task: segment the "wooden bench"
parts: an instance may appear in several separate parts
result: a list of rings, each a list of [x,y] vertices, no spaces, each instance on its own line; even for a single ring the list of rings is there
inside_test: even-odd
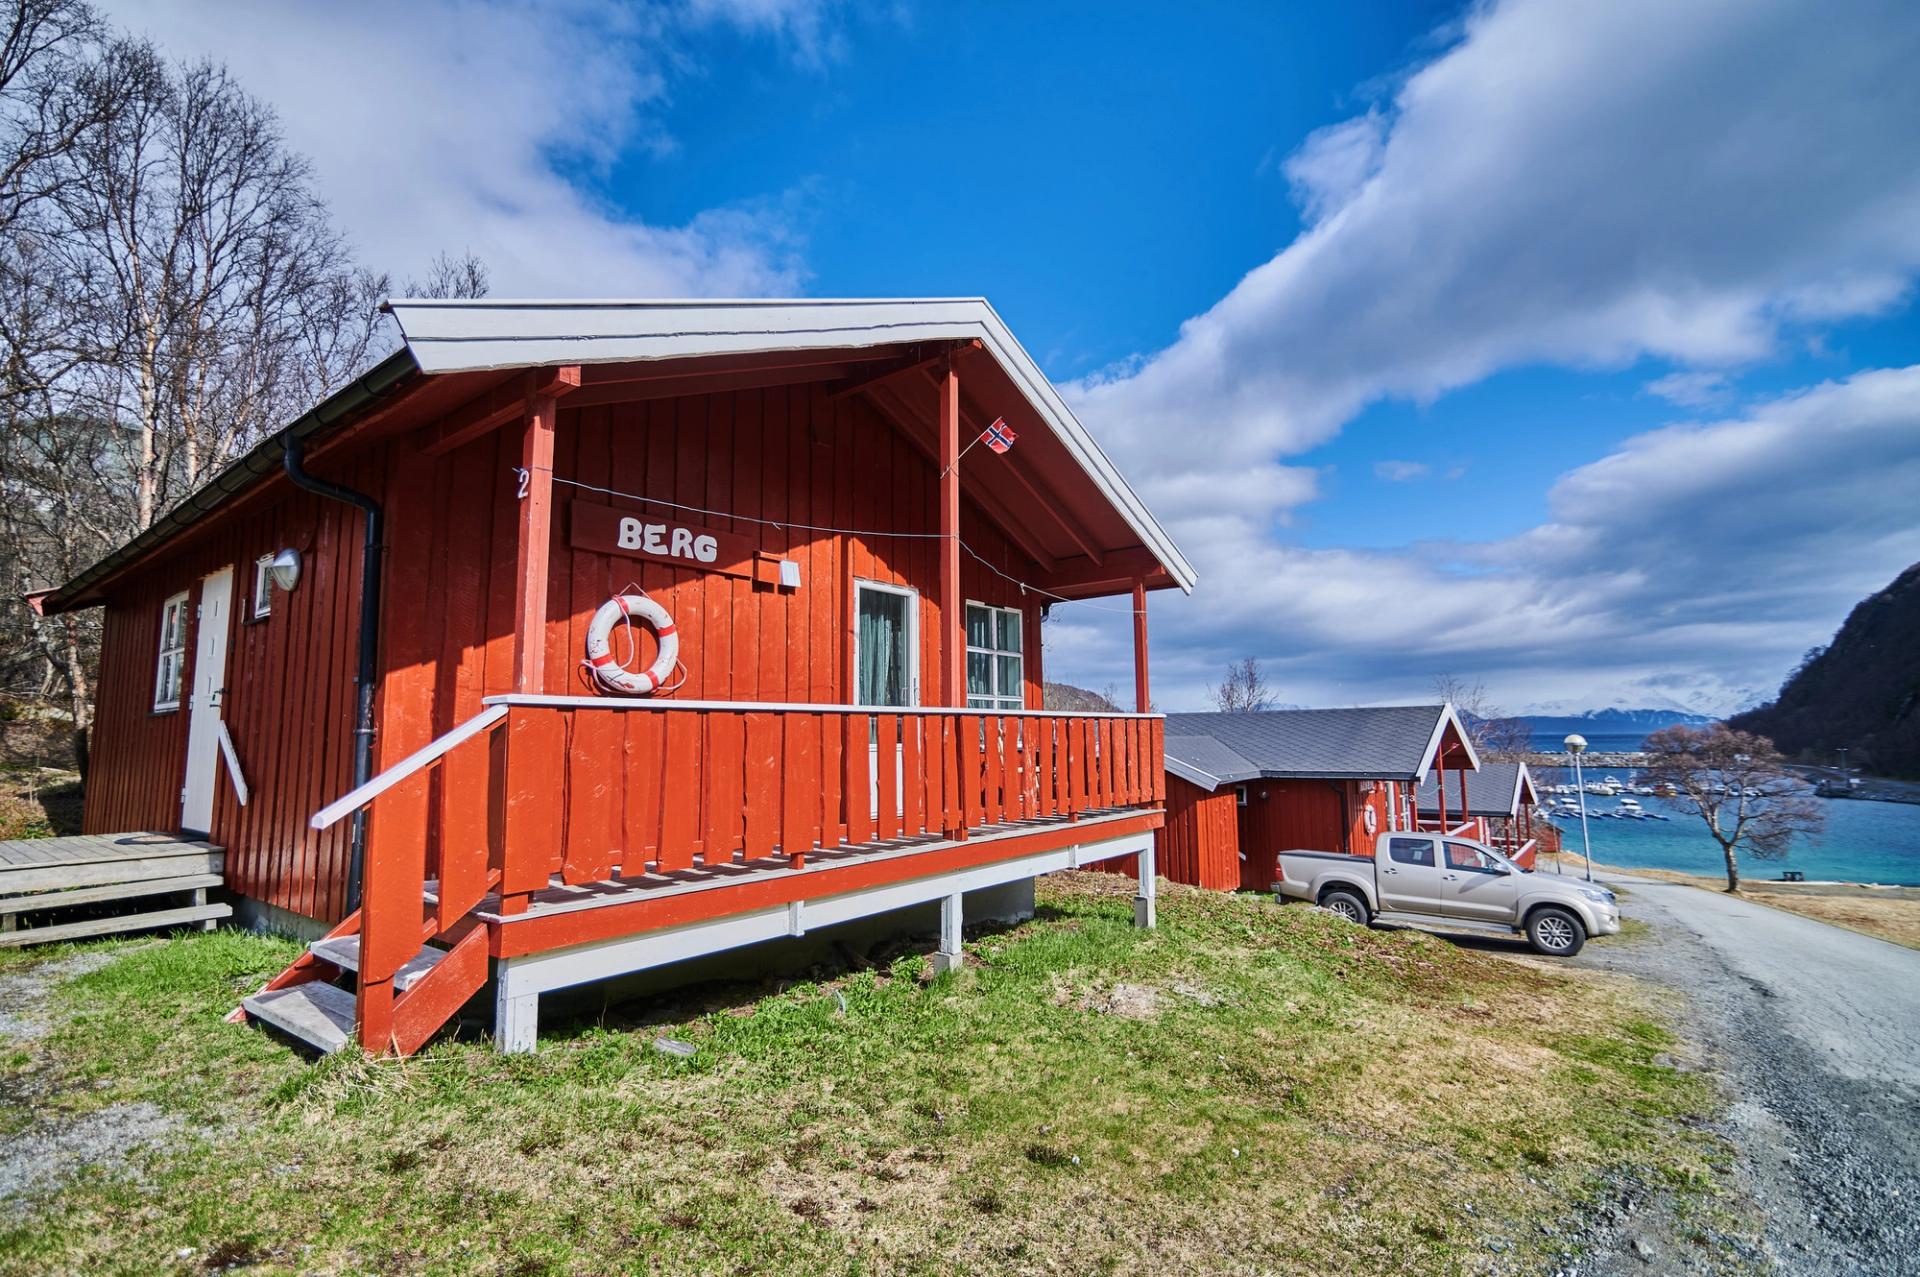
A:
[[[208,931],[233,912],[229,904],[208,902],[207,891],[222,884],[224,849],[206,842],[158,832],[136,832],[0,842],[0,947],[70,940],[136,930],[197,924]],[[191,894],[188,905],[26,928],[18,927],[19,915],[84,905]]]

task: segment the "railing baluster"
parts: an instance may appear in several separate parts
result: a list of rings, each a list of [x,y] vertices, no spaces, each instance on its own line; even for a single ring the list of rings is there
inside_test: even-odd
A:
[[[565,830],[560,871],[564,882],[574,886],[609,878],[614,859],[615,832],[612,826],[613,788],[610,769],[602,765],[574,766],[574,759],[605,760],[614,757],[614,733],[620,724],[609,715],[587,712],[568,715],[571,740],[566,743],[567,770],[564,776]]]
[[[899,836],[898,750],[899,718],[894,712],[876,715],[878,730],[874,748],[877,785],[877,834],[881,841],[893,840]]]
[[[702,842],[703,863],[709,866],[730,863],[741,836],[741,815],[744,804],[745,760],[744,717],[737,713],[715,713],[707,716],[706,735],[710,752],[707,770],[707,792]]]
[[[824,851],[839,847],[845,839],[841,792],[844,775],[841,753],[844,742],[838,717],[822,713],[812,716],[819,750],[818,765],[820,780],[820,792],[817,807],[820,846]]]
[[[626,752],[627,770],[625,836],[623,844],[621,872],[627,876],[638,876],[646,872],[647,863],[657,857],[660,835],[660,801],[664,767],[665,725],[661,714],[627,715]]]
[[[510,719],[505,846],[501,889],[503,913],[524,911],[529,894],[547,887],[559,841],[559,788],[554,782],[566,765],[563,747],[562,711],[545,708],[516,708]]]
[[[865,714],[846,714],[843,736],[843,767],[844,771],[843,800],[848,842],[857,845],[864,844],[872,840],[872,777],[869,744],[870,717]]]
[[[901,722],[901,769],[903,834],[908,837],[917,837],[922,830],[924,818],[924,781],[921,759],[921,726],[926,721],[923,715],[905,715]]]
[[[1068,748],[1068,816],[1073,819],[1078,819],[1086,804],[1086,796],[1088,719],[1075,717],[1069,721]]]
[[[963,747],[962,743],[968,720],[963,717],[940,716],[942,736],[941,765],[943,773],[942,783],[946,814],[943,831],[950,840],[966,839],[968,826],[965,814]]]
[[[673,872],[691,868],[694,861],[695,841],[699,823],[699,788],[703,778],[699,755],[700,723],[698,714],[693,712],[670,712],[665,715],[665,777],[661,797],[661,822],[658,865],[661,872]]]
[[[816,742],[818,721],[809,714],[789,713],[784,716],[784,748],[780,771],[782,794],[780,825],[780,849],[786,856],[790,868],[800,869],[815,843],[820,787]]]
[[[981,824],[983,807],[982,798],[983,776],[981,758],[982,734],[985,720],[982,716],[964,715],[955,718],[954,729],[959,738],[958,767],[961,801],[962,830],[972,830]]]
[[[488,733],[488,739],[449,753],[441,762],[440,863],[436,924],[443,931],[471,911],[485,894],[490,860],[491,808],[493,741],[503,729],[496,728]]]
[[[765,712],[749,712],[746,716],[745,740],[746,748],[744,831],[745,855],[751,861],[770,855],[779,837],[778,789],[781,740],[779,714]]]

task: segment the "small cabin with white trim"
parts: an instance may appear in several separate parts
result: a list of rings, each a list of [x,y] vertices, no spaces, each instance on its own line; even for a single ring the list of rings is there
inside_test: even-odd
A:
[[[1442,705],[1173,714],[1166,719],[1167,804],[1165,825],[1157,837],[1159,871],[1171,880],[1221,890],[1269,891],[1277,877],[1277,853],[1295,849],[1371,856],[1378,832],[1416,828],[1415,789],[1429,777],[1446,786],[1448,774],[1467,774],[1481,765],[1454,707]]]
[[[247,918],[325,935],[244,1009],[323,1046],[413,1052],[492,978],[498,1045],[530,1050],[542,993],[938,900],[942,959],[957,957],[964,894],[1066,867],[1139,854],[1141,922],[1151,922],[1152,840],[1163,819],[1163,720],[1147,710],[1146,594],[1195,583],[1187,561],[986,301],[965,300],[619,302],[393,301],[404,348],[264,442],[112,555],[37,601],[48,612],[101,607],[105,624],[85,829],[192,831],[225,849],[226,880]],[[1115,594],[1131,601],[1139,713],[1052,713],[1042,706],[1042,616],[1057,603]]]

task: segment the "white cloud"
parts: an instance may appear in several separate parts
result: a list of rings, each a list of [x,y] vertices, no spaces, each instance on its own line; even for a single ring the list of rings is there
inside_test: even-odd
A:
[[[1726,370],[1818,336],[1809,325],[1884,312],[1907,296],[1920,253],[1920,84],[1912,72],[1920,9],[1868,1],[1819,7],[1779,0],[1620,1],[1508,0],[1474,7],[1452,46],[1404,78],[1390,102],[1317,134],[1286,164],[1311,225],[1160,351],[1068,389],[1073,402],[1197,563],[1203,583],[1190,604],[1170,603],[1156,639],[1167,703],[1192,705],[1225,660],[1254,651],[1301,680],[1284,698],[1334,702],[1420,692],[1436,668],[1483,675],[1508,700],[1557,699],[1569,683],[1664,677],[1702,689],[1776,680],[1782,660],[1916,555],[1911,523],[1860,533],[1861,510],[1883,515],[1905,472],[1857,450],[1839,452],[1854,469],[1828,473],[1839,424],[1803,420],[1800,447],[1828,477],[1814,495],[1759,414],[1737,429],[1655,435],[1562,480],[1552,521],[1504,547],[1439,544],[1390,555],[1285,547],[1270,535],[1304,490],[1269,487],[1232,516],[1202,497],[1330,439],[1367,404],[1391,396],[1425,401],[1502,369],[1536,362],[1602,370],[1654,357],[1679,367],[1654,393],[1711,394]],[[1703,488],[1691,506],[1674,493],[1678,479],[1741,475],[1750,483]],[[1838,398],[1858,409],[1871,394],[1867,380]],[[1843,547],[1817,524],[1856,528]],[[1603,502],[1643,523],[1595,514]]]
[[[1161,595],[1150,605],[1159,700],[1170,708],[1197,708],[1227,661],[1251,653],[1267,662],[1283,699],[1330,704],[1420,696],[1439,672],[1489,676],[1498,697],[1515,706],[1537,702],[1674,704],[1719,713],[1773,689],[1806,646],[1826,640],[1850,606],[1920,557],[1920,522],[1913,515],[1913,494],[1920,491],[1920,366],[1872,371],[1765,402],[1734,419],[1664,428],[1629,439],[1608,456],[1563,475],[1550,492],[1551,518],[1521,535],[1494,542],[1444,541],[1400,551],[1309,550],[1246,537],[1233,546],[1234,566],[1224,587],[1183,602]],[[1048,645],[1056,676],[1067,676],[1052,642],[1058,632],[1082,677],[1125,679],[1125,633],[1098,614],[1063,606]]]
[[[1707,370],[1696,370],[1671,373],[1646,383],[1645,390],[1649,393],[1684,407],[1701,407],[1725,401],[1730,394],[1731,382],[1725,373]]]
[[[621,154],[672,147],[657,118],[675,74],[691,71],[677,42],[689,26],[726,22],[788,42],[798,57],[815,58],[830,35],[823,4],[703,0],[687,8],[576,2],[535,6],[460,0],[384,5],[365,0],[324,5],[264,4],[239,9],[191,0],[108,0],[111,16],[128,29],[149,35],[174,57],[224,60],[253,94],[276,107],[291,145],[314,160],[320,188],[367,264],[402,277],[421,272],[438,253],[473,251],[488,263],[498,295],[749,295],[797,291],[804,278],[792,193],[770,192],[762,202],[707,210],[678,225],[656,225],[593,194],[594,179]]]
[[[1426,463],[1407,460],[1382,460],[1374,463],[1373,470],[1376,477],[1389,482],[1407,482],[1425,477],[1431,472],[1431,467]]]

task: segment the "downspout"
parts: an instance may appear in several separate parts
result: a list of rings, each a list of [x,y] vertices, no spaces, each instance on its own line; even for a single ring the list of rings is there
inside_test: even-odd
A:
[[[369,495],[316,477],[304,470],[304,440],[290,431],[284,441],[284,470],[293,484],[320,496],[357,507],[365,514],[355,684],[357,702],[353,770],[353,788],[363,786],[371,777],[380,611],[380,588],[383,528],[383,507]],[[353,813],[345,912],[360,908],[365,858],[367,810],[364,805]]]

